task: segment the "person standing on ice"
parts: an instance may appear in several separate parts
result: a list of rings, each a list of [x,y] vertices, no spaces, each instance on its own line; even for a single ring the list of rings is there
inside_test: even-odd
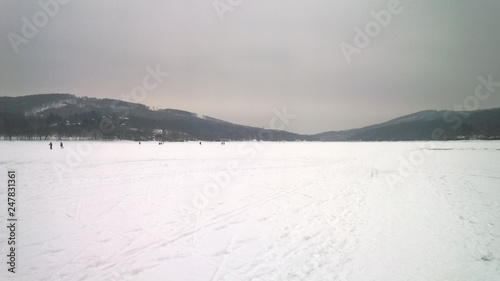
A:
[[[63,149],[64,147],[62,142],[60,142],[60,148]]]
[[[52,142],[49,143],[50,150],[52,150]]]

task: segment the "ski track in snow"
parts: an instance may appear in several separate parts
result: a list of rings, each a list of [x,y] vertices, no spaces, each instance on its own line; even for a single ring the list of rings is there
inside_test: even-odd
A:
[[[91,152],[80,157],[76,165],[69,155],[78,149],[79,142],[65,142],[66,149],[49,150],[46,142],[0,142],[2,181],[5,185],[7,170],[15,168],[18,180],[17,272],[14,279],[5,266],[0,273],[0,280],[309,280],[498,280],[500,274],[500,142],[471,141],[467,142],[439,142],[430,150],[425,143],[227,143],[224,147],[217,143],[167,143],[160,147],[156,143],[110,142],[93,143]],[[390,184],[389,179],[397,174],[403,159],[416,152],[431,152],[400,181]],[[1,255],[6,259],[7,247],[6,230],[0,231]],[[0,201],[6,210],[6,188],[0,188]],[[54,162],[65,165],[64,174],[54,168]],[[7,221],[6,211],[1,211],[0,220]]]

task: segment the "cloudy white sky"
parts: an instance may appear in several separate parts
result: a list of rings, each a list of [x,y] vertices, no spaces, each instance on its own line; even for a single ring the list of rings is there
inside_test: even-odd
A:
[[[340,46],[342,42],[355,46],[356,26],[362,30],[374,20],[372,11],[387,10],[392,0],[165,0],[69,1],[65,4],[52,0],[28,1],[0,0],[0,96],[16,96],[41,93],[71,93],[75,95],[121,99],[142,83],[148,66],[170,74],[140,102],[156,108],[178,108],[242,124],[268,128],[273,115],[273,107],[295,115],[285,129],[303,134],[360,127],[425,109],[451,109],[473,95],[479,82],[478,77],[492,75],[493,81],[500,81],[500,0],[467,1],[463,0],[421,1],[401,0],[397,14],[392,14],[390,22],[378,32],[373,28],[370,44],[351,56],[348,62]],[[490,97],[479,102],[479,108],[500,107],[500,86]],[[41,3],[47,3],[51,14],[47,16]]]

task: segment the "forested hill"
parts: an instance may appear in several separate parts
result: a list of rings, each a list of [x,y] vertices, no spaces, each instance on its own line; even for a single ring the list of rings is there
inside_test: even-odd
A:
[[[493,109],[464,112],[428,110],[400,117],[386,122],[357,129],[327,132],[311,136],[276,130],[269,130],[235,124],[214,118],[176,109],[167,109],[153,110],[143,104],[133,103],[117,100],[79,97],[69,94],[42,94],[19,97],[0,97],[0,139],[17,140],[73,139],[140,140],[175,141],[198,140],[218,141],[223,140],[308,141],[393,141],[438,140],[489,139],[500,139],[500,109]]]
[[[467,112],[445,111],[439,111],[433,110],[423,111],[397,118],[390,121],[362,128],[342,131],[333,131],[315,135],[320,141],[401,141],[424,140],[453,140],[476,139],[500,139],[500,109],[490,109]]]
[[[205,116],[200,117],[193,113],[181,110],[169,109],[153,110],[142,104],[126,102],[120,100],[79,97],[69,94],[42,94],[18,97],[0,97],[0,139],[26,139],[30,140],[61,139],[147,140],[168,141],[203,140],[217,141],[222,140],[259,140],[282,141],[295,141],[314,140],[313,137],[301,135],[279,130],[270,130],[240,125]]]

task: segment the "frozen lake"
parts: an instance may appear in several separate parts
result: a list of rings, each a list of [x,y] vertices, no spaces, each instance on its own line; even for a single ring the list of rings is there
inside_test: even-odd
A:
[[[4,260],[0,275],[3,280],[60,280],[361,280],[440,280],[500,280],[500,141],[470,141],[463,142],[329,143],[219,143],[199,142],[158,144],[154,142],[64,142],[65,149],[60,149],[57,142],[50,151],[47,142],[0,142],[1,202],[0,220],[7,225],[7,171],[14,170],[17,178],[16,207],[16,274],[8,272],[7,227],[0,231],[1,255]]]

